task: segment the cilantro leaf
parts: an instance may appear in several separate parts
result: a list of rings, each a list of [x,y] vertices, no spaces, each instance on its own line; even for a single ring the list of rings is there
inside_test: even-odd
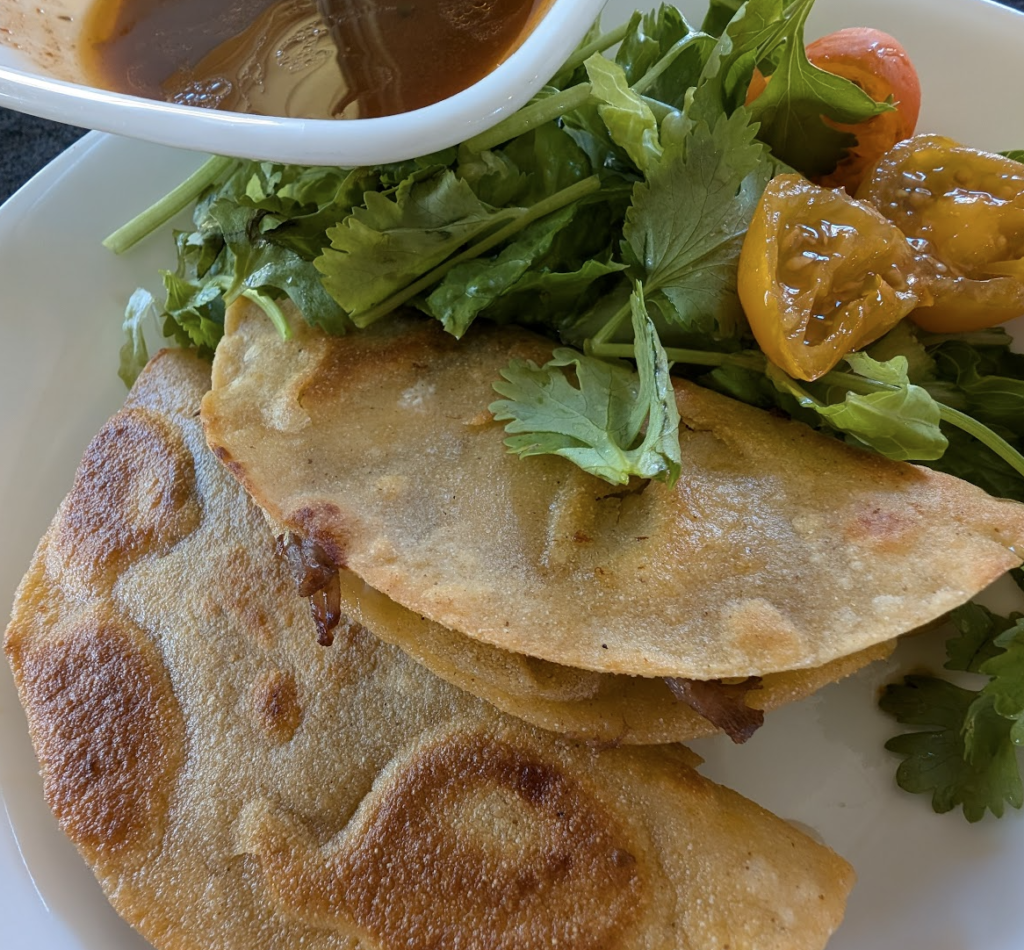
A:
[[[985,662],[1003,652],[997,641],[1000,636],[1016,626],[1018,614],[1008,619],[1000,617],[980,604],[970,602],[955,609],[948,616],[959,635],[950,639],[946,642],[947,661],[944,668],[951,670],[978,673]]]
[[[943,680],[924,676],[906,676],[903,684],[888,685],[878,705],[901,723],[934,727],[923,731],[903,734],[889,740],[884,747],[904,757],[897,770],[897,784],[911,793],[932,793],[932,808],[940,814],[961,806],[968,821],[978,822],[988,810],[1000,818],[1007,803],[1019,809],[1024,801],[1024,795],[1014,746],[1009,742],[1010,722],[996,713],[991,699]]]
[[[912,382],[920,385],[936,379],[936,365],[934,359],[919,338],[913,324],[906,320],[901,320],[891,330],[868,347],[867,352],[873,359],[881,363],[885,363],[897,356],[903,356],[907,361],[907,378]]]
[[[467,183],[448,170],[421,181],[412,176],[404,180],[390,196],[372,191],[365,195],[365,204],[327,232],[330,244],[314,262],[328,292],[358,327],[366,325],[361,315],[405,287],[443,261],[468,241],[509,219],[509,210],[497,211],[479,200]]]
[[[631,298],[632,321],[636,340],[637,371],[621,360],[605,361],[565,348],[556,349],[551,360],[541,368],[531,361],[513,359],[493,388],[505,398],[489,406],[497,421],[508,421],[506,446],[521,457],[557,453],[585,470],[614,484],[627,484],[630,477],[655,478],[674,484],[680,473],[679,418],[666,357],[644,304],[642,289],[638,285]],[[564,371],[571,367],[574,381]]]
[[[190,280],[164,270],[162,274],[166,296],[164,308],[169,319],[165,327],[165,333],[174,335],[179,345],[196,347],[205,352],[212,352],[223,335],[225,310],[224,292],[227,279]]]
[[[991,699],[996,713],[1012,722],[1010,738],[1015,745],[1024,745],[1024,619],[1018,616],[1015,623],[999,635],[995,642],[1003,651],[984,662],[980,668],[980,673],[992,677],[983,690],[983,695]]]
[[[641,265],[648,294],[658,291],[670,302],[670,320],[696,333],[734,336],[745,325],[735,289],[739,254],[747,227],[774,166],[764,146],[756,141],[746,113],[740,110],[731,117],[720,116],[713,126],[699,122],[684,145],[667,147],[661,162],[655,166],[644,183],[635,185],[632,206],[627,210],[623,233],[629,249]]]

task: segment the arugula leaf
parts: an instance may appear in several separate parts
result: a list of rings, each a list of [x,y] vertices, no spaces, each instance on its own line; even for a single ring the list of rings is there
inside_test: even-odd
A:
[[[711,121],[720,114],[731,114],[744,103],[747,91],[755,66],[765,59],[785,25],[785,5],[783,0],[748,0],[737,8],[730,21],[720,30],[721,23],[731,3],[720,3],[709,9],[708,33],[716,33],[720,38],[708,58],[694,94],[690,111],[692,121]],[[685,122],[682,131],[689,131]]]
[[[628,248],[641,264],[648,295],[660,291],[671,304],[670,319],[688,330],[706,335],[735,336],[745,325],[735,288],[739,254],[747,227],[774,166],[764,146],[754,140],[755,130],[742,110],[731,117],[720,116],[713,127],[699,122],[684,146],[667,147],[663,159],[634,190],[632,206],[627,212],[623,232]]]
[[[497,421],[507,421],[505,445],[522,457],[544,454],[559,454],[591,473],[614,484],[626,484],[632,476],[655,478],[674,484],[680,473],[679,418],[665,354],[644,305],[642,290],[638,285],[631,298],[632,321],[636,338],[637,370],[619,360],[607,361],[559,347],[544,368],[525,360],[513,360],[493,387],[504,398],[489,406]],[[571,367],[575,382],[564,371]]]
[[[1024,163],[1024,150],[1008,150],[1000,153],[1004,156],[1013,160]]]
[[[966,397],[964,410],[984,424],[1008,429],[1017,436],[1024,436],[1024,380],[1018,376],[998,375],[988,371],[989,367],[995,369],[999,364],[990,357],[986,359],[979,350],[963,342],[952,341],[935,348],[933,355],[938,371],[943,378],[953,381],[960,392]],[[1017,371],[1024,370],[1024,365],[1017,365]],[[1007,354],[1008,361],[1016,354]]]
[[[872,358],[880,363],[886,363],[898,355],[904,357],[907,362],[907,378],[913,383],[921,385],[935,380],[937,373],[935,360],[926,347],[920,340],[913,324],[907,320],[901,320],[897,325],[868,347],[866,351]]]
[[[926,390],[909,382],[907,375],[908,360],[902,355],[883,363],[862,352],[849,354],[845,359],[856,375],[892,387],[863,394],[846,389],[840,402],[827,402],[815,397],[812,392],[819,387],[801,385],[773,365],[766,366],[767,375],[780,391],[790,393],[803,408],[812,409],[834,428],[848,433],[885,456],[899,460],[941,458],[949,444],[940,427],[940,411],[938,405]],[[841,378],[843,374],[829,374]]]
[[[941,459],[927,461],[930,467],[970,482],[995,496],[1024,502],[1024,480],[1016,470],[994,452],[980,444],[971,436],[957,429],[948,428],[944,431],[950,446]]]
[[[599,102],[598,112],[605,124],[613,141],[623,149],[637,168],[646,174],[659,162],[662,153],[657,122],[651,109],[641,97],[631,90],[621,67],[596,53],[585,63],[594,98]]]
[[[888,685],[878,705],[902,724],[934,727],[923,731],[899,735],[886,742],[885,748],[905,757],[897,770],[897,781],[900,787],[912,793],[932,793],[932,808],[940,814],[961,806],[968,821],[978,822],[988,810],[998,817],[1003,816],[1005,803],[1019,809],[1024,801],[1024,794],[1014,747],[1009,740],[1011,723],[996,713],[991,699],[943,680],[924,676],[906,676],[903,683]]]
[[[424,311],[441,321],[447,331],[458,338],[464,334],[477,315],[488,308],[496,299],[511,290],[536,262],[549,251],[557,233],[572,221],[577,208],[569,206],[529,226],[495,258],[478,258],[458,265],[449,272],[427,298],[423,306]]]
[[[759,137],[768,144],[777,157],[809,176],[826,174],[834,170],[839,161],[856,142],[856,135],[835,129],[822,118],[845,124],[861,123],[894,107],[889,103],[877,103],[855,83],[813,66],[807,58],[804,43],[804,23],[814,0],[796,0],[791,9],[787,27],[783,36],[785,43],[777,65],[765,89],[750,105],[753,120],[760,123]]]
[[[710,0],[709,6],[701,26],[702,31],[716,37],[720,37],[743,4],[744,0]]]
[[[361,315],[439,264],[467,242],[514,216],[520,209],[495,210],[478,199],[468,184],[447,170],[423,181],[404,179],[392,196],[371,192],[365,195],[365,204],[327,232],[330,244],[314,262],[326,289],[358,327],[367,325]]]

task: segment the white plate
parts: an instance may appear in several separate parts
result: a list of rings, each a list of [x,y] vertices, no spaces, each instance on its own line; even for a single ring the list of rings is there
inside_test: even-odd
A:
[[[168,238],[150,240],[125,260],[112,257],[99,244],[102,237],[186,175],[200,160],[194,155],[94,133],[74,146],[0,208],[0,499],[0,601],[9,602],[34,547],[71,480],[84,446],[124,396],[116,371],[120,317],[127,294],[140,282],[157,289],[156,269],[173,261]],[[897,759],[884,751],[882,742],[899,728],[875,709],[877,688],[917,659],[903,646],[896,659],[779,713],[743,748],[719,740],[697,743],[709,773],[783,816],[809,826],[854,864],[860,877],[843,924],[829,950],[1020,950],[1024,945],[1024,917],[1018,910],[1020,869],[1024,862],[1024,819],[1018,814],[969,826],[959,814],[933,815],[926,799],[899,792],[892,781]],[[922,74],[925,96],[921,126],[991,148],[1024,147],[1024,114],[1019,101],[1018,57],[1024,46],[1024,17],[978,0],[859,0],[855,14],[840,0],[821,0],[814,27],[819,32],[858,21],[888,29],[904,39]],[[0,821],[0,946],[5,950],[138,950],[146,945],[111,912],[93,879],[59,831],[41,799],[38,775],[6,664],[0,664],[0,787],[9,823]]]

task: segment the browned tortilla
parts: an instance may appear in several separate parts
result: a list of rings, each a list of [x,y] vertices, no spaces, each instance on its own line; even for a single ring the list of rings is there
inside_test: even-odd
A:
[[[822,947],[841,918],[853,872],[832,852],[738,795],[702,779],[682,746],[596,749],[531,727],[449,685],[354,623],[340,625],[332,648],[319,647],[307,602],[299,596],[262,515],[206,449],[197,414],[208,371],[194,356],[166,352],[147,369],[126,404],[89,446],[75,481],[20,586],[5,643],[41,766],[46,799],[119,912],[160,950],[436,950],[664,949],[809,950]]]
[[[714,724],[674,696],[664,680],[574,669],[498,648],[454,632],[405,609],[369,587],[349,571],[341,571],[342,610],[388,642],[398,646],[437,675],[506,711],[535,725],[580,739],[632,744],[681,742],[720,732]],[[891,655],[894,644],[888,641],[817,668],[770,674],[744,700],[752,709],[771,710],[806,697],[874,661]]]
[[[893,462],[688,383],[676,382],[683,473],[673,491],[659,481],[614,487],[551,455],[520,460],[504,450],[504,431],[485,411],[496,395],[490,387],[513,356],[546,361],[553,344],[522,329],[476,326],[459,342],[427,318],[392,319],[343,338],[330,338],[295,319],[292,338],[284,341],[255,305],[244,302],[231,311],[202,412],[209,442],[273,520],[317,544],[371,586],[419,615],[486,643],[570,667],[635,675],[716,679],[817,667],[894,638],[943,614],[1022,561],[1016,550],[1024,548],[1024,506],[994,499],[968,483],[909,464]]]

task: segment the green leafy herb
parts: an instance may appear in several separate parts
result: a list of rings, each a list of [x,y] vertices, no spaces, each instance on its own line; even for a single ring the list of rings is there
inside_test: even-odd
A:
[[[497,298],[512,290],[538,259],[547,254],[558,232],[569,224],[574,216],[575,208],[569,207],[534,223],[494,258],[478,258],[453,267],[425,301],[424,310],[442,322],[447,331],[457,337],[461,337],[478,314],[492,305]]]
[[[127,304],[123,323],[125,340],[120,350],[118,375],[127,387],[131,387],[149,360],[149,355],[145,335],[145,324],[151,321],[155,324],[159,316],[159,312],[152,294],[141,288],[134,291]]]
[[[591,82],[592,94],[600,103],[598,112],[616,145],[620,146],[641,172],[648,173],[658,162],[662,154],[657,121],[649,105],[628,86],[625,73],[621,67],[600,55],[594,55],[585,64]]]
[[[981,664],[979,672],[990,677],[990,682],[984,687],[983,694],[992,700],[995,712],[1000,716],[1012,721],[1010,740],[1016,745],[1024,745],[1024,622],[1019,618],[996,638],[995,643],[1002,651]]]
[[[480,201],[466,182],[446,171],[425,181],[405,179],[393,195],[366,193],[364,206],[357,208],[341,223],[326,232],[331,244],[315,262],[327,290],[358,326],[367,326],[365,313],[443,261],[472,239],[508,220],[510,212],[495,210]]]
[[[959,634],[946,642],[946,649],[948,658],[944,668],[949,670],[978,673],[986,662],[1002,652],[997,640],[1002,634],[1016,626],[1018,617],[1002,618],[980,604],[970,602],[951,611],[950,620]]]
[[[943,680],[921,676],[906,676],[903,683],[888,686],[880,702],[881,708],[903,724],[930,727],[922,731],[904,734],[889,740],[884,747],[904,757],[897,770],[897,781],[901,788],[912,793],[931,793],[933,810],[943,814],[961,805],[967,821],[978,822],[988,810],[998,817],[1003,816],[1005,803],[1020,809],[1024,798],[1014,747],[1009,741],[1010,723],[995,713],[991,700],[979,698],[978,694]]]
[[[638,286],[631,299],[632,320],[636,341],[637,371],[621,361],[607,361],[562,348],[555,350],[552,360],[542,367],[528,360],[513,360],[493,387],[503,398],[489,407],[498,421],[508,421],[506,446],[521,457],[553,453],[569,459],[585,470],[615,484],[626,484],[631,477],[656,478],[673,484],[680,474],[679,419],[665,355],[644,304],[642,291]]]
[[[669,302],[667,318],[689,332],[707,335],[734,336],[745,323],[736,294],[736,273],[739,254],[749,222],[774,167],[765,147],[756,141],[746,113],[739,112],[730,117],[722,116],[711,126],[699,122],[684,146],[671,146],[643,184],[635,186],[632,205],[625,215],[624,236],[632,253],[642,269],[645,288],[650,297],[658,290]]]
[[[1004,619],[980,605],[969,603],[953,611],[950,616],[958,634],[946,642],[947,669],[985,675],[990,680],[977,691],[929,676],[907,676],[902,684],[888,685],[879,705],[901,723],[929,728],[924,731],[903,734],[886,742],[886,748],[905,757],[896,773],[899,786],[914,793],[931,792],[933,808],[942,813],[961,805],[968,821],[979,821],[987,810],[1001,817],[1006,803],[1020,809],[1024,801],[1016,747],[1024,742],[1024,619],[1019,613]]]
[[[832,426],[849,434],[887,457],[899,460],[941,458],[948,443],[940,428],[940,409],[927,390],[910,383],[907,374],[908,362],[905,356],[896,356],[883,364],[865,353],[852,353],[845,360],[857,376],[885,387],[862,393],[845,389],[841,401],[829,402],[815,397],[807,386],[801,385],[774,366],[768,366],[768,375],[777,388],[792,395],[803,408],[813,410]],[[836,374],[830,378],[841,378],[849,374]]]

